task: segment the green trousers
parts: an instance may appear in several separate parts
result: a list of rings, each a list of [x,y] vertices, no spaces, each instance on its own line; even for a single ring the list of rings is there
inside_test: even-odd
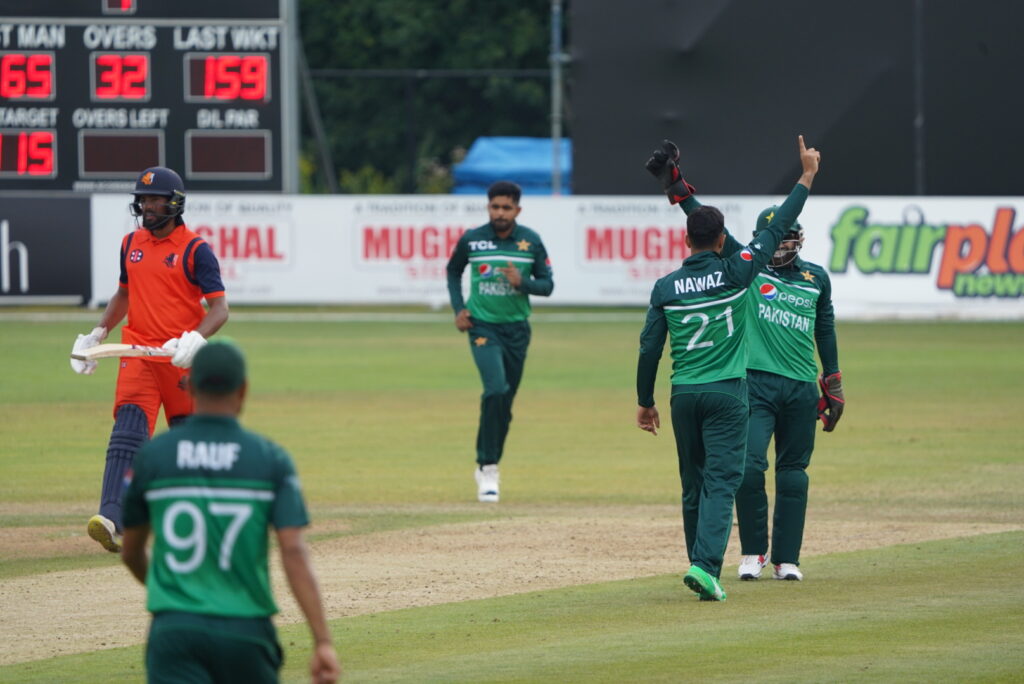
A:
[[[799,564],[808,496],[808,477],[806,472],[813,451],[817,418],[818,392],[815,383],[790,379],[776,374],[751,370],[748,374],[750,413],[747,441],[746,463],[742,483],[736,495],[736,511],[742,555],[760,555],[768,553],[768,500],[765,488],[765,473],[768,467],[767,452],[773,433],[775,438],[775,501],[771,537],[771,562]]]
[[[270,618],[227,618],[179,612],[162,612],[153,615],[145,655],[148,684],[214,684],[227,683],[250,684],[276,683],[284,657]]]
[[[673,386],[671,402],[672,423],[676,441],[682,490],[682,515],[687,551],[690,563],[719,578],[732,524],[732,511],[736,492],[742,479],[748,415],[747,386],[745,378],[710,383]]]
[[[512,404],[522,378],[531,332],[528,321],[504,323],[487,323],[472,318],[473,327],[468,331],[469,346],[483,385],[480,406],[480,417],[476,443],[477,463],[481,465],[497,464],[502,458],[504,446],[512,418]]]

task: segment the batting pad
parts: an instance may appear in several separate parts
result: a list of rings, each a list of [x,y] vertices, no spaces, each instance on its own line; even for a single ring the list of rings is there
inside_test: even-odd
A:
[[[125,475],[131,466],[135,455],[149,436],[147,417],[141,408],[135,405],[127,404],[119,407],[108,446],[102,488],[100,514],[114,522],[118,530],[122,529],[121,520],[122,498],[125,485]]]

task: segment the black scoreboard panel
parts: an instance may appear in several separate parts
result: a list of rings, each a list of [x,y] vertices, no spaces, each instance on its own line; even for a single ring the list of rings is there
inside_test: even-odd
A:
[[[142,168],[159,164],[178,170],[189,190],[230,191],[295,191],[297,139],[290,30],[295,0],[0,0],[0,191],[63,190],[85,192],[126,190]]]

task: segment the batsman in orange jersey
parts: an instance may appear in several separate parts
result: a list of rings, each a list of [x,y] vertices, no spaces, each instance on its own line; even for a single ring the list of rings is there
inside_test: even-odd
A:
[[[184,224],[185,188],[177,172],[162,166],[143,170],[135,185],[129,211],[136,217],[137,229],[122,238],[119,287],[108,303],[97,326],[89,334],[77,336],[72,353],[98,345],[127,316],[127,323],[122,329],[122,343],[163,347],[175,352],[171,357],[120,358],[113,415],[114,424],[108,445],[99,510],[88,522],[88,535],[110,552],[120,552],[122,495],[127,474],[137,451],[153,433],[161,404],[169,427],[175,425],[194,411],[188,384],[189,369],[196,352],[228,321],[228,307],[218,261],[209,245]],[[94,373],[97,361],[70,360],[74,372],[87,375]]]

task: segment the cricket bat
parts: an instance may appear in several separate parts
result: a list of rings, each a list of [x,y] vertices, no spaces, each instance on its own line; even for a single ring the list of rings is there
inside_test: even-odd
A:
[[[71,354],[72,359],[87,361],[115,357],[122,357],[173,356],[174,351],[159,347],[114,343],[108,343],[95,346]]]

